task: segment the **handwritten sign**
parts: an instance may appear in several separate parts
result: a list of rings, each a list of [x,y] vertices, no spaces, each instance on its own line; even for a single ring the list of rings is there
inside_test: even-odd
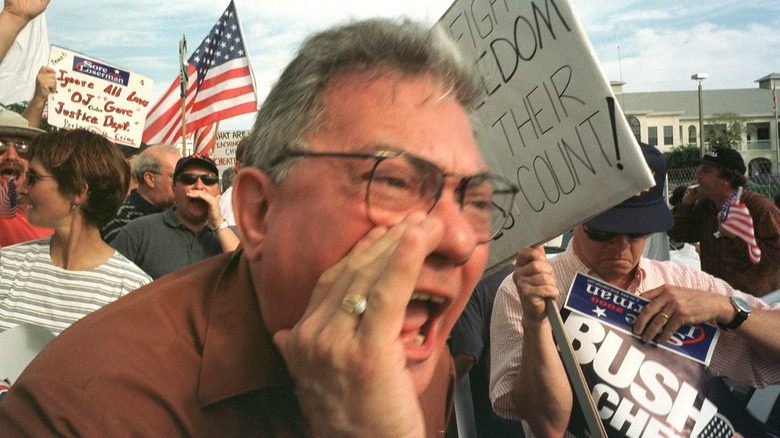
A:
[[[652,185],[653,180],[636,141],[602,72],[580,23],[566,0],[457,0],[435,26],[447,34],[483,75],[484,93],[476,109],[476,135],[488,167],[518,185],[520,189],[508,228],[500,238],[492,244],[488,267],[495,267],[514,257],[517,248],[541,243],[566,231]]]
[[[48,102],[48,121],[51,125],[69,129],[82,128],[96,132],[117,143],[129,146],[139,147],[147,114],[150,108],[150,99],[153,83],[152,79],[57,46],[52,46],[49,55],[49,64],[56,72],[56,92],[49,95]]]
[[[218,131],[216,135],[215,144],[210,154],[211,158],[214,160],[218,167],[220,175],[226,170],[235,166],[235,162],[236,148],[240,140],[250,134],[250,130],[228,130],[224,131]]]

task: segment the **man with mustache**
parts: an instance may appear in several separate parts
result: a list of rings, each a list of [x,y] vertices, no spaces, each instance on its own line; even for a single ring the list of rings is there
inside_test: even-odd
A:
[[[132,261],[148,274],[155,279],[209,257],[234,250],[238,244],[238,238],[221,215],[218,203],[220,192],[218,182],[218,169],[212,159],[202,154],[194,154],[178,160],[173,175],[174,207],[161,213],[152,214],[129,222],[116,236],[110,245]]]
[[[21,115],[9,110],[0,110],[0,188],[6,190],[10,180],[14,179],[14,186],[18,186],[28,167],[27,152],[27,146],[31,139],[45,131],[30,127],[29,123]],[[19,198],[15,213],[9,217],[0,217],[0,247],[9,246],[14,244],[42,238],[52,234],[53,229],[36,227],[30,224],[24,212],[26,204],[24,198]]]

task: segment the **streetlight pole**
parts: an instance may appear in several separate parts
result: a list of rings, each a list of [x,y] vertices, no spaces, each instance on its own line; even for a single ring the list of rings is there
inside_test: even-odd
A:
[[[692,80],[698,80],[698,102],[699,110],[698,108],[699,116],[699,138],[700,156],[703,157],[705,152],[703,136],[703,116],[702,93],[702,86],[701,82],[708,77],[708,73],[698,73],[691,76]]]

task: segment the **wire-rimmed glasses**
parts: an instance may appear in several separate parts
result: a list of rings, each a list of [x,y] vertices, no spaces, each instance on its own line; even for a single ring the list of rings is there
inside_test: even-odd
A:
[[[272,167],[290,158],[301,157],[319,158],[324,157],[350,159],[374,159],[374,165],[360,176],[367,181],[365,201],[368,217],[374,224],[391,226],[397,223],[412,211],[431,211],[439,200],[447,177],[461,178],[455,190],[458,203],[479,239],[480,243],[485,243],[498,236],[509,218],[514,199],[519,189],[500,176],[482,173],[469,176],[444,172],[434,164],[426,160],[404,152],[396,151],[381,151],[370,153],[353,153],[290,151],[273,163]]]

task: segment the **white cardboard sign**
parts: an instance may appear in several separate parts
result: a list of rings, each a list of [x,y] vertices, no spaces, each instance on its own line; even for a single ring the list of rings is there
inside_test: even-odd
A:
[[[490,171],[502,175],[520,187],[509,227],[500,238],[492,243],[488,271],[513,258],[518,248],[538,244],[562,233],[652,185],[654,180],[606,79],[600,69],[592,48],[577,18],[567,0],[457,0],[437,23],[437,27],[448,35],[483,75],[484,94],[477,108],[476,136]]]
[[[150,107],[153,80],[147,77],[57,46],[51,46],[49,58],[49,66],[56,70],[56,93],[50,93],[48,100],[48,121],[51,125],[68,129],[83,128],[99,133],[115,143],[136,147],[140,146],[145,120]]]
[[[226,170],[235,166],[235,162],[236,148],[240,140],[250,134],[250,130],[228,130],[224,131],[218,131],[216,134],[215,144],[210,154],[211,158],[214,160],[218,167],[220,176]]]

